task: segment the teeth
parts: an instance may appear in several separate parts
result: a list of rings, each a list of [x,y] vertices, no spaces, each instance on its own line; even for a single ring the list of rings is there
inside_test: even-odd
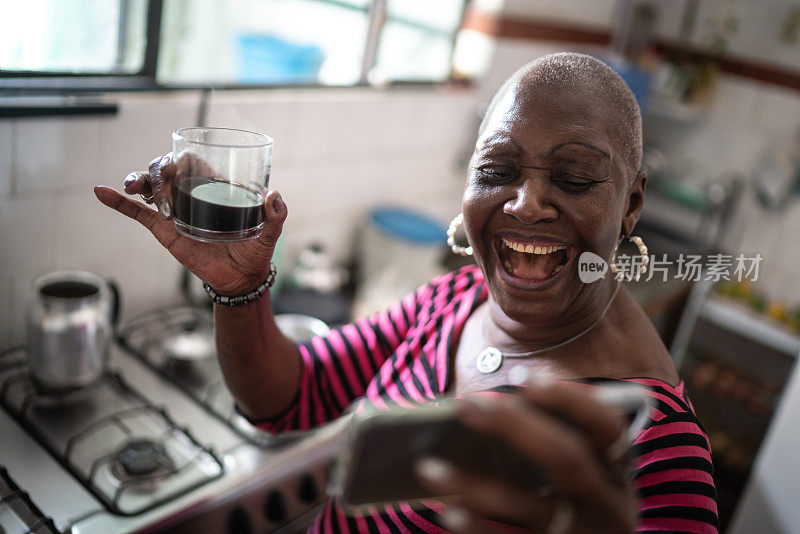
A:
[[[504,245],[518,252],[541,255],[544,254],[548,254],[560,250],[566,249],[566,246],[559,246],[555,245],[551,246],[537,246],[516,242],[503,238],[502,241]]]
[[[564,265],[558,265],[553,269],[552,274],[555,274],[560,271],[563,266]]]

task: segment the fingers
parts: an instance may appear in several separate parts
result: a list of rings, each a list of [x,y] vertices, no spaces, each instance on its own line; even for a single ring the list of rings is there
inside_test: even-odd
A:
[[[173,160],[171,152],[162,157],[158,157],[152,160],[149,165],[149,184],[152,192],[154,205],[156,205],[162,218],[166,220],[171,219],[173,215],[172,192],[172,180],[175,176],[176,167]]]
[[[149,229],[155,225],[159,220],[158,213],[142,203],[125,197],[110,187],[104,186],[96,186],[93,191],[100,202],[130,218],[136,220]]]
[[[204,177],[210,177],[225,178],[221,174],[213,169],[207,162],[191,152],[186,152],[181,154],[175,163],[175,172],[181,176]],[[170,157],[172,153],[166,155]]]
[[[579,427],[600,450],[604,450],[617,441],[624,430],[625,424],[621,414],[609,406],[599,404],[598,400],[592,395],[587,393],[587,386],[582,384],[560,383],[545,383],[531,382],[525,387],[521,389],[522,396],[546,411],[566,417],[572,423]]]
[[[458,469],[450,463],[438,458],[424,457],[417,462],[417,473],[423,483],[437,493],[443,495],[454,495],[453,502],[473,514],[482,517],[526,527],[545,527],[550,512],[549,506],[542,501],[541,496],[531,490],[523,490],[501,481],[468,473]]]
[[[264,248],[270,258],[271,257],[278,239],[282,232],[283,225],[288,215],[288,209],[279,192],[275,191],[269,191],[265,198],[264,205],[264,224],[260,235],[258,239],[259,244]]]
[[[557,495],[575,504],[583,519],[602,516],[606,530],[625,529],[631,525],[635,514],[634,499],[632,489],[618,478],[609,476],[609,467],[603,457],[597,453],[592,443],[586,439],[586,435],[573,425],[561,421],[524,399],[510,395],[491,397],[483,395],[474,395],[466,399],[458,408],[458,414],[463,423],[479,431],[495,435],[517,449],[535,465],[540,467],[554,485]]]
[[[149,196],[153,194],[148,179],[148,173],[139,171],[134,171],[128,175],[124,181],[124,189],[127,194],[131,195],[140,194],[144,196]]]
[[[93,191],[100,202],[126,216],[137,221],[150,231],[162,245],[169,249],[181,237],[175,229],[174,224],[161,218],[158,212],[150,208],[144,203],[125,197],[110,187],[104,186],[96,186]]]
[[[534,406],[513,396],[504,395],[499,397],[474,396],[465,400],[458,409],[459,418],[466,424],[482,432],[493,434],[504,440],[521,452],[536,465],[540,465],[545,473],[561,492],[574,498],[592,500],[609,490],[605,475],[597,460],[594,452],[580,433]]]

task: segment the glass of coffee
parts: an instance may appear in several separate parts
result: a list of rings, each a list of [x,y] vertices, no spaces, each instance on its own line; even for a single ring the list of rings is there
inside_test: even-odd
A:
[[[173,186],[173,210],[176,229],[182,234],[201,241],[216,242],[239,241],[257,237],[262,229],[264,217],[263,205],[269,182],[273,144],[271,137],[256,132],[224,128],[193,127],[180,129],[173,133],[173,158],[177,168]]]

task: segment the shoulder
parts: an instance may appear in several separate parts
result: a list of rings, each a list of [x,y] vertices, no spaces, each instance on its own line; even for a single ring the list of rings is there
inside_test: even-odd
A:
[[[685,393],[683,381],[674,387],[657,379],[644,378],[625,380],[641,384],[655,400],[648,423],[635,439],[631,452],[633,459],[633,476],[640,501],[640,519],[644,530],[662,530],[705,533],[716,533],[719,528],[713,465],[709,440]]]
[[[705,431],[695,413],[692,405],[685,390],[685,384],[681,380],[675,387],[660,379],[648,378],[630,378],[623,381],[638,384],[644,388],[652,399],[653,405],[650,416],[650,421],[637,440],[637,444],[644,438],[655,434],[662,434],[673,432],[694,434],[703,438],[705,450],[711,451]]]
[[[478,296],[486,292],[482,271],[476,266],[470,265],[437,277],[432,280],[417,291],[417,300],[419,304],[434,303],[436,308],[447,305],[471,295]]]
[[[680,458],[688,459],[685,466],[693,466],[713,475],[710,443],[704,428],[699,420],[685,391],[683,382],[673,386],[661,380],[650,378],[626,378],[617,380],[640,385],[651,398],[652,406],[648,420],[643,428],[635,438],[632,448],[632,452],[637,469],[648,470],[648,464],[655,470],[667,467],[679,468],[682,462],[672,463],[668,461]]]
[[[469,265],[434,278],[428,285],[432,287],[439,287],[446,286],[451,287],[455,290],[460,291],[464,291],[473,288],[477,285],[482,285],[484,280],[482,271],[475,265]]]

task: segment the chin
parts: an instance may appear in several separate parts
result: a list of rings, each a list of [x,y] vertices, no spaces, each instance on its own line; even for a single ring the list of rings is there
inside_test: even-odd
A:
[[[563,274],[558,279],[546,284],[546,287],[522,287],[508,280],[505,272],[497,263],[483,267],[486,281],[493,299],[507,317],[519,323],[541,326],[555,326],[561,323],[566,312],[580,288],[576,284],[582,284],[577,277],[577,273],[570,273],[571,269],[562,269]]]
[[[493,299],[508,318],[519,323],[540,326],[557,326],[560,322],[568,303],[562,299],[557,300],[545,299],[540,300],[505,294],[502,289],[494,288],[490,286]]]

